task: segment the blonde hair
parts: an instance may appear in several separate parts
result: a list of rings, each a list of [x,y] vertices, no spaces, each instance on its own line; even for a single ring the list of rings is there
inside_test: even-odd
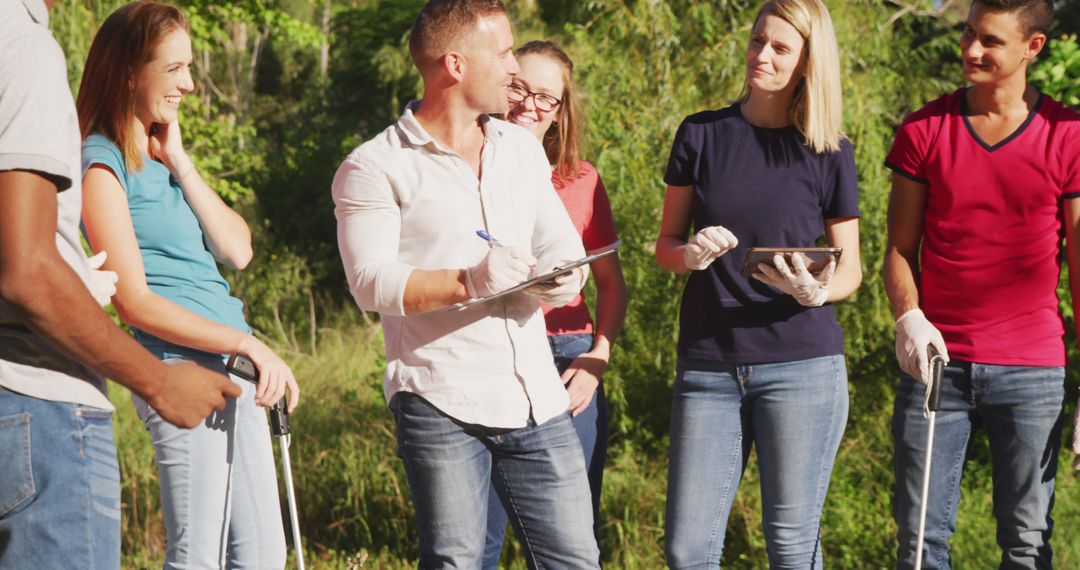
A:
[[[544,135],[542,143],[550,164],[554,166],[556,175],[563,180],[572,180],[580,174],[581,144],[583,125],[583,113],[581,108],[579,91],[573,79],[574,64],[566,52],[555,43],[548,41],[530,41],[515,50],[515,56],[520,58],[526,55],[541,55],[559,63],[563,69],[562,79],[563,87],[556,119]]]
[[[791,121],[803,136],[807,145],[816,153],[835,152],[840,149],[840,142],[844,137],[842,130],[842,92],[840,80],[840,63],[835,33],[829,12],[821,0],[768,0],[762,7],[755,19],[755,24],[768,15],[776,16],[793,26],[805,41],[803,56],[806,62],[805,73],[796,90],[790,109]],[[747,81],[738,102],[744,102],[749,98],[751,87]]]

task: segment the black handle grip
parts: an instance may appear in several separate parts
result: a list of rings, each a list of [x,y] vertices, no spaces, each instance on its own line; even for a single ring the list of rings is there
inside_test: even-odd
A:
[[[286,407],[284,404],[285,400],[284,396],[270,408],[269,412],[271,424],[271,429],[273,434],[279,436],[290,434],[291,430],[289,420],[289,415]]]
[[[931,345],[928,349],[928,355],[930,359],[931,376],[929,388],[930,394],[927,405],[928,410],[936,412],[940,409],[941,395],[941,386],[945,361]]]
[[[253,383],[258,383],[259,372],[255,364],[246,356],[242,354],[234,354],[229,357],[226,366],[226,371]],[[286,398],[282,397],[279,401],[272,405],[269,409],[272,433],[279,436],[287,435],[291,432],[287,408],[284,403]]]
[[[242,378],[253,383],[258,383],[258,370],[254,363],[247,356],[240,354],[234,354],[229,357],[226,366],[226,371]]]

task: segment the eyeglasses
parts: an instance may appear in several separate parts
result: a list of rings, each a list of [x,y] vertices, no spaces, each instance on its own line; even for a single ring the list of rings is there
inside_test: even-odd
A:
[[[549,94],[532,92],[523,85],[517,82],[512,82],[508,88],[507,92],[509,100],[515,103],[521,103],[531,97],[537,110],[544,112],[551,112],[561,104],[561,100]]]

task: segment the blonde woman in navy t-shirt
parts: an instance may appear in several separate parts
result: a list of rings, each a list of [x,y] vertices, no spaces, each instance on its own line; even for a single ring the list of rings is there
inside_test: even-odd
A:
[[[841,95],[839,61],[830,15],[820,0],[770,0],[758,13],[746,51],[746,84],[737,104],[688,116],[676,133],[665,177],[667,187],[661,232],[656,244],[656,261],[671,271],[690,274],[682,297],[677,375],[673,400],[666,524],[666,555],[671,568],[719,568],[727,518],[752,447],[757,449],[761,480],[762,518],[771,567],[821,569],[820,518],[831,471],[847,417],[848,399],[843,337],[831,304],[852,294],[860,283],[857,185],[852,145],[841,133]],[[781,258],[759,265],[750,279],[739,272],[748,247],[804,247],[817,245],[823,236],[829,245],[843,248],[842,258],[814,275],[798,260],[790,266]]]

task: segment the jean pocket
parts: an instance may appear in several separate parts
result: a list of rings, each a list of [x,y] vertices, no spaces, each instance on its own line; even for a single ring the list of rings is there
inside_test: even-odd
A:
[[[24,503],[36,493],[33,477],[31,458],[31,439],[30,428],[31,414],[26,412],[0,418],[0,450],[4,450],[5,459],[0,462],[0,517],[5,516]]]
[[[80,405],[77,409],[76,413],[78,417],[88,424],[95,425],[104,425],[111,426],[111,422],[113,414],[112,411]]]

